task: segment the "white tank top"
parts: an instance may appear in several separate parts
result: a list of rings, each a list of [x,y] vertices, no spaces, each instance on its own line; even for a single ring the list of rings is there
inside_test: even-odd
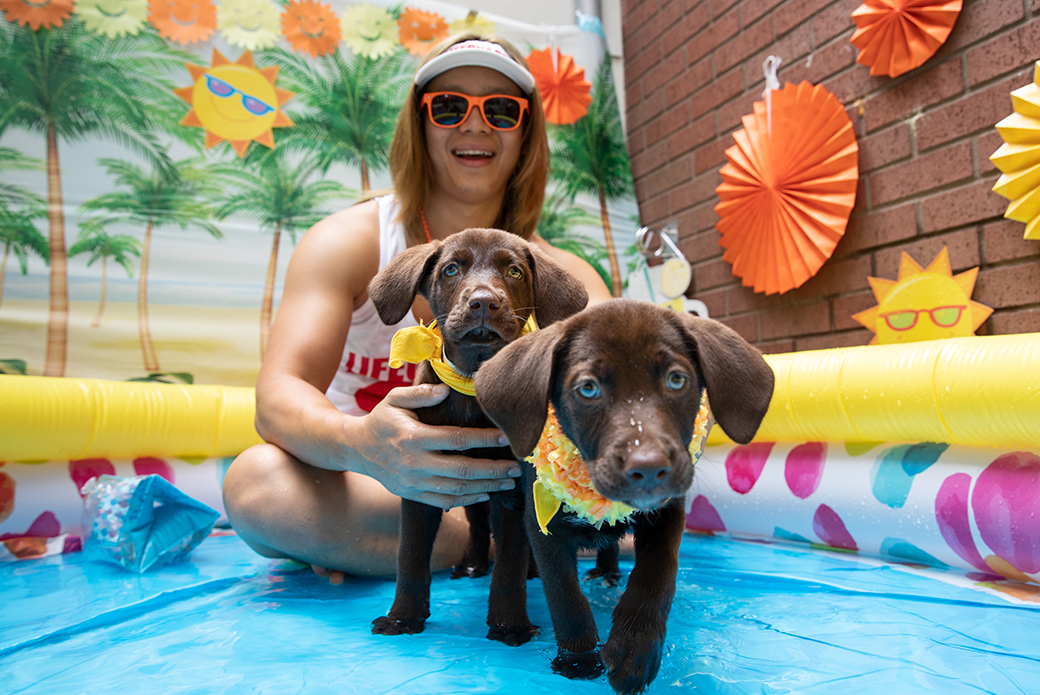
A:
[[[411,384],[414,380],[416,365],[406,364],[398,369],[390,369],[388,364],[391,339],[398,329],[418,325],[411,311],[396,326],[386,326],[380,319],[371,298],[367,298],[363,305],[354,311],[339,368],[325,394],[341,412],[354,415],[365,415],[393,388]],[[393,194],[374,199],[378,209],[379,235],[379,270],[383,269],[389,261],[407,248],[405,229],[398,219],[400,208]]]

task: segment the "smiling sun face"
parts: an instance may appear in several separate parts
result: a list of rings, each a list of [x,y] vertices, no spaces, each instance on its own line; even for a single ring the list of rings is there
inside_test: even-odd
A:
[[[267,0],[223,0],[217,11],[217,24],[222,34],[229,44],[249,50],[255,50],[273,47],[277,43],[280,26],[279,10]]]
[[[208,40],[216,29],[216,9],[211,0],[149,0],[149,20],[157,29],[161,37],[184,45]]]
[[[328,5],[309,0],[295,0],[287,6],[282,15],[282,32],[294,50],[309,54],[313,57],[332,53],[341,37],[341,31],[339,19]]]
[[[413,8],[405,8],[398,23],[399,38],[402,45],[412,54],[421,57],[427,53],[433,44],[448,36],[448,26],[443,17],[437,14],[423,11]]]
[[[148,14],[147,0],[77,0],[75,5],[76,13],[83,21],[87,29],[114,38],[123,35],[136,35],[143,26]]]
[[[372,59],[377,59],[393,52],[397,44],[397,27],[393,14],[384,8],[368,4],[350,5],[342,14],[343,40],[356,55]]]
[[[44,28],[61,27],[65,19],[69,17],[73,10],[73,0],[0,0],[0,10],[5,11],[7,21],[16,22],[23,26],[27,25],[34,31]]]
[[[901,259],[897,281],[869,277],[869,282],[879,305],[853,315],[854,319],[876,333],[870,344],[905,343],[946,338],[971,336],[992,313],[992,309],[970,299],[979,269],[974,268],[953,277],[947,251],[945,247],[925,270],[904,252]]]
[[[272,128],[293,126],[280,107],[295,94],[275,87],[274,83],[278,71],[277,67],[256,69],[250,52],[246,51],[235,63],[231,63],[215,49],[210,68],[186,64],[194,80],[194,85],[173,91],[193,106],[179,125],[205,128],[206,149],[227,140],[241,158],[244,154],[253,140],[270,148],[275,148]]]

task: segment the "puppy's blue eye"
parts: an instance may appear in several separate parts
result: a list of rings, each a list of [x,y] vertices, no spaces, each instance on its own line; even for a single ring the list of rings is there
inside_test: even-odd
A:
[[[582,397],[589,399],[595,399],[600,397],[600,386],[594,381],[589,380],[582,383],[577,390]]]
[[[689,380],[688,377],[680,372],[670,372],[666,379],[666,384],[669,389],[674,390],[679,390],[683,388]]]
[[[507,273],[511,278],[518,279],[522,278],[523,276],[521,269],[515,266],[511,266],[508,270]]]
[[[442,274],[449,277],[457,275],[459,272],[459,267],[455,263],[451,263],[444,267],[442,271]]]

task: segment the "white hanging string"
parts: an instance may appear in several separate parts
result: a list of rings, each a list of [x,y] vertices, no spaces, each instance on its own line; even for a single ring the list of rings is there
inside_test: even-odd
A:
[[[763,70],[765,78],[765,89],[763,93],[766,102],[767,122],[767,137],[771,140],[771,91],[781,88],[776,71],[782,62],[782,58],[774,55],[769,55],[763,63]]]
[[[558,58],[559,50],[557,44],[557,37],[555,32],[551,32],[550,37],[549,46],[554,75],[559,75]]]

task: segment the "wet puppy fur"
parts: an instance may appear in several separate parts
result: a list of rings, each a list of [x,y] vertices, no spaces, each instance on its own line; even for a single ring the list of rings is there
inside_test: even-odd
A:
[[[512,343],[483,365],[476,378],[477,397],[486,414],[505,432],[519,460],[534,449],[544,427],[548,404],[553,405],[562,429],[582,453],[597,492],[639,509],[629,525],[603,526],[600,530],[561,509],[548,525],[549,536],[540,531],[530,496],[536,476],[532,464],[522,462],[526,528],[546,594],[558,646],[552,669],[570,678],[595,678],[606,668],[611,685],[620,693],[637,693],[654,679],[660,666],[669,612],[675,590],[679,548],[685,525],[684,498],[695,472],[689,450],[701,393],[706,388],[714,417],[726,434],[739,443],[750,442],[767,410],[774,386],[774,374],[757,350],[724,325],[642,302],[618,300],[591,307],[575,316]],[[599,650],[597,628],[577,578],[576,553],[579,548],[600,548],[615,542],[629,528],[634,529],[636,559],[628,584],[615,609],[609,637]]]
[[[550,325],[584,308],[588,299],[584,286],[547,255],[516,235],[493,229],[468,229],[446,239],[411,248],[394,258],[371,282],[368,291],[383,322],[393,326],[408,313],[418,293],[427,299],[441,333],[446,357],[462,374],[474,375],[483,363],[517,338],[532,311],[541,327]],[[471,522],[470,547],[456,575],[486,573],[489,547],[488,514],[496,548],[489,598],[488,637],[518,646],[537,634],[526,613],[526,583],[530,553],[522,518],[523,496],[520,488],[491,494],[489,504],[466,509]],[[430,558],[443,510],[411,500],[403,500],[395,598],[388,615],[373,620],[373,634],[420,633],[429,614]],[[454,391],[438,405],[415,411],[423,423],[471,427],[494,427],[473,397]],[[508,446],[456,452],[475,458],[498,459],[513,458]],[[428,361],[418,367],[415,383],[441,383]]]

